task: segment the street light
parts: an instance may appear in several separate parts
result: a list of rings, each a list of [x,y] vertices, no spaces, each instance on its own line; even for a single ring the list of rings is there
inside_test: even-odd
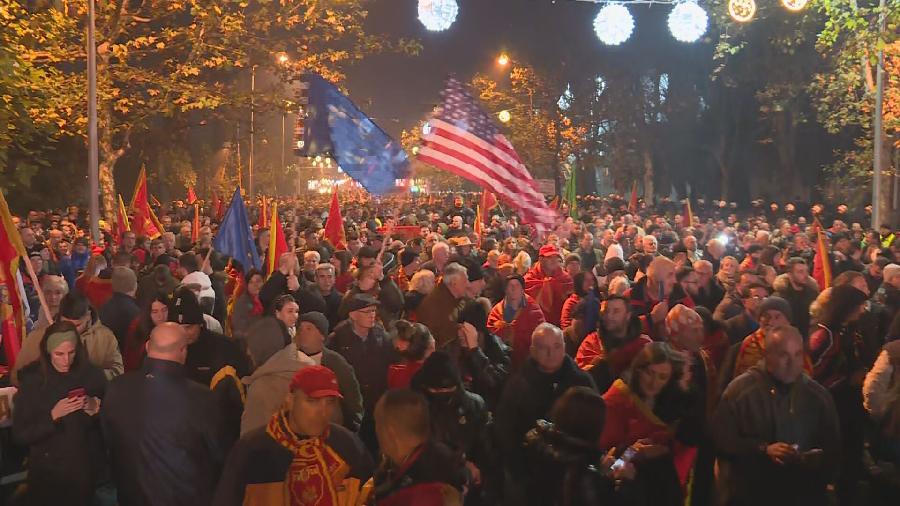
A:
[[[509,56],[504,52],[499,55],[497,59],[497,64],[500,66],[505,66],[509,64],[510,60]]]
[[[281,171],[283,175],[286,171],[286,162],[285,158],[286,144],[286,117],[288,109],[292,104],[290,101],[285,101],[282,108],[281,137]],[[283,51],[276,53],[276,62],[284,68],[289,63],[290,58],[286,52]],[[277,177],[275,177],[275,192],[277,196]]]
[[[276,60],[279,64],[283,65],[287,63],[290,59],[286,52],[282,52],[284,51],[276,53]]]
[[[503,110],[498,113],[498,119],[503,123],[508,123],[511,119],[511,115],[509,111],[507,110]]]

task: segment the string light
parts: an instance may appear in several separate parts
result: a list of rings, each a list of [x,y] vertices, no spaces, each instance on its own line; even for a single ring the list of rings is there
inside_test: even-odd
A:
[[[632,34],[634,27],[634,21],[632,16],[626,7],[620,4],[617,3],[613,4],[608,4],[601,8],[594,21],[594,29],[597,36],[604,44],[611,45],[618,45],[626,41]]]
[[[688,1],[678,4],[673,8],[668,17],[668,26],[670,31],[675,39],[682,42],[693,42],[699,39],[706,32],[708,24],[708,15],[702,8],[693,1]]]
[[[729,14],[735,21],[742,22],[749,22],[755,15],[757,8],[755,0],[729,0],[728,9]]]
[[[783,6],[790,11],[796,12],[804,9],[808,5],[808,0],[782,0]]]
[[[419,0],[418,5],[418,17],[421,23],[430,31],[440,31],[447,30],[457,18],[459,8],[456,0]]]

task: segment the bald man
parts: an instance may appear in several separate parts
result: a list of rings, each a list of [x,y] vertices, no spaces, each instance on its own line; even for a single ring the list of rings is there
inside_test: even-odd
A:
[[[630,301],[632,314],[637,317],[644,317],[646,327],[650,336],[655,340],[663,340],[667,334],[665,324],[665,320],[670,308],[680,304],[690,308],[694,307],[694,302],[676,281],[675,272],[675,263],[667,257],[657,256],[652,260],[647,268],[647,275],[638,279],[625,295]]]
[[[184,369],[188,343],[186,331],[177,323],[162,323],[152,330],[147,346],[147,355],[141,371],[130,371],[109,384],[101,413],[101,421],[111,458],[111,466],[120,504],[135,505],[184,505],[209,504],[227,451],[227,439],[220,420],[220,408],[209,389],[188,379]]]
[[[583,386],[596,389],[593,381],[587,373],[580,370],[572,359],[565,352],[565,344],[562,331],[553,324],[541,323],[533,331],[529,357],[516,374],[509,379],[501,396],[496,412],[496,425],[500,448],[504,452],[507,476],[506,491],[511,504],[528,504],[521,494],[524,489],[523,482],[529,475],[523,448],[525,434],[534,427],[538,419],[546,419],[554,402],[572,386]]]
[[[720,476],[724,477],[724,491],[729,505],[819,505],[828,503],[826,488],[829,483],[834,483],[839,463],[840,435],[836,409],[828,391],[803,373],[804,355],[803,339],[795,328],[786,325],[767,333],[764,360],[734,380],[725,391],[712,422],[713,435],[719,451]]]

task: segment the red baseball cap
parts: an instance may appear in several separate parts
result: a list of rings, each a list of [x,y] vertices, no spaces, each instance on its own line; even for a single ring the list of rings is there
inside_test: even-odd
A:
[[[549,244],[541,247],[539,251],[539,257],[546,257],[557,256],[561,257],[561,254],[558,248],[555,245]]]
[[[305,367],[299,370],[293,377],[290,384],[290,391],[302,390],[307,396],[312,398],[333,397],[343,398],[340,392],[336,376],[331,370],[326,367],[319,365],[314,365]]]

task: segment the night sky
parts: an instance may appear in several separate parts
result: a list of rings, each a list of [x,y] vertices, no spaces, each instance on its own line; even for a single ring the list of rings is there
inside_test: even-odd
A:
[[[500,70],[494,59],[504,50],[513,58],[533,65],[542,71],[568,79],[589,74],[593,76],[605,69],[629,66],[680,66],[709,56],[709,43],[686,44],[675,41],[668,32],[664,19],[672,7],[665,5],[629,5],[635,20],[635,30],[628,42],[616,47],[604,46],[593,33],[593,20],[601,6],[587,2],[539,0],[459,0],[460,14],[448,31],[430,32],[417,20],[417,0],[381,0],[370,3],[366,26],[370,31],[419,40],[424,48],[418,56],[378,55],[369,57],[349,71],[347,84],[353,100],[387,131],[394,135],[423,119],[438,101],[444,79],[452,72],[465,82],[478,72],[499,76]]]

